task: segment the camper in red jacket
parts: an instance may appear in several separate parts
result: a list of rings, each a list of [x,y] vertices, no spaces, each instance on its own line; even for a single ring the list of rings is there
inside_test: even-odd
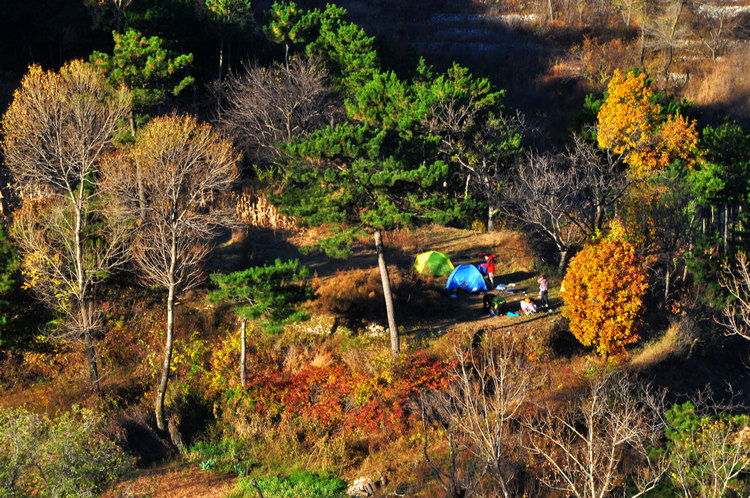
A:
[[[484,253],[480,253],[478,254],[484,256],[485,262],[480,266],[486,269],[486,272],[489,278],[491,286],[494,288],[494,276],[495,268],[494,259],[496,256],[496,254],[489,255]]]

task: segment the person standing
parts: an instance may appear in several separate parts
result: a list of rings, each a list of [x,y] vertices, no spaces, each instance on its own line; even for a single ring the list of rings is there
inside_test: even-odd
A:
[[[539,289],[539,293],[541,300],[541,306],[547,308],[548,306],[548,281],[546,275],[542,274],[541,278],[538,279]]]
[[[482,266],[486,269],[486,272],[489,278],[491,286],[494,288],[494,276],[495,268],[494,259],[496,256],[496,254],[489,255],[484,253],[479,254],[484,256],[485,262]]]

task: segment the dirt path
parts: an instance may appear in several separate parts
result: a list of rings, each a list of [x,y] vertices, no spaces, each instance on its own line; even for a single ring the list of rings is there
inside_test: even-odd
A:
[[[203,498],[224,498],[235,488],[236,476],[203,471],[196,465],[184,463],[172,464],[138,471],[137,476],[119,483],[113,488],[104,493],[102,497],[106,498],[125,497],[136,497]]]

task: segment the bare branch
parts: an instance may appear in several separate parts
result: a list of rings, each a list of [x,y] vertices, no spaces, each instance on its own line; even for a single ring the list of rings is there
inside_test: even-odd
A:
[[[229,76],[225,98],[218,125],[228,133],[243,150],[248,160],[254,164],[263,165],[272,164],[282,153],[279,144],[291,142],[295,138],[302,138],[312,131],[322,128],[343,117],[342,106],[333,100],[327,84],[327,74],[324,68],[312,58],[294,58],[289,67],[280,64],[268,69],[249,62],[242,74]]]
[[[540,477],[546,486],[581,497],[590,498],[608,496],[617,486],[621,486],[624,478],[620,464],[626,452],[647,463],[636,480],[640,495],[653,487],[666,471],[666,464],[650,457],[648,449],[656,445],[659,437],[663,434],[664,422],[662,418],[664,398],[663,392],[654,392],[647,386],[635,386],[623,374],[613,373],[599,376],[589,381],[584,395],[571,406],[555,408],[548,404],[540,409],[540,413],[526,418],[524,425],[530,433],[525,446],[529,451],[542,459],[548,470]]]
[[[730,334],[738,335],[750,341],[750,269],[745,252],[740,252],[737,256],[735,268],[726,266],[721,273],[719,279],[720,285],[728,290],[735,300],[723,309],[722,319],[717,322],[727,329]]]
[[[446,491],[459,489],[465,492],[474,492],[486,474],[491,477],[499,494],[506,497],[516,496],[513,480],[521,466],[522,457],[518,451],[520,447],[519,434],[513,427],[519,419],[519,413],[534,387],[538,382],[529,366],[524,363],[516,352],[513,341],[501,335],[499,339],[489,336],[479,350],[475,351],[458,345],[455,351],[457,363],[453,373],[455,381],[445,391],[433,393],[421,398],[423,417],[428,413],[432,420],[439,422],[449,440],[449,449],[452,455],[460,453],[465,457],[471,456],[474,460],[458,460],[454,455],[451,459],[451,469],[444,470],[428,455],[426,439],[424,452],[430,466],[441,481]],[[463,468],[456,468],[456,461],[463,462]]]

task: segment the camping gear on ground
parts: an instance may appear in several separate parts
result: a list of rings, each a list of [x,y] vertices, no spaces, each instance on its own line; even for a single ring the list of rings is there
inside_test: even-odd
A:
[[[520,315],[518,313],[508,312],[505,314],[510,317],[519,317]]]
[[[536,307],[531,300],[527,298],[527,299],[522,300],[520,303],[521,310],[524,311],[527,315],[532,313],[536,313],[537,309]]]
[[[495,288],[500,291],[504,291],[506,290],[506,286],[502,285],[503,284],[498,284]]]
[[[483,291],[487,291],[487,287],[484,279],[479,271],[474,265],[466,264],[462,264],[455,268],[448,278],[446,285],[446,289],[450,291],[454,291],[460,288],[472,293]]]
[[[517,292],[516,290],[512,289],[507,289],[507,291],[509,294],[513,294]]]
[[[428,274],[436,277],[440,277],[448,275],[454,270],[454,266],[451,261],[448,255],[444,253],[436,251],[430,251],[417,255],[414,266],[417,271],[422,274]]]

